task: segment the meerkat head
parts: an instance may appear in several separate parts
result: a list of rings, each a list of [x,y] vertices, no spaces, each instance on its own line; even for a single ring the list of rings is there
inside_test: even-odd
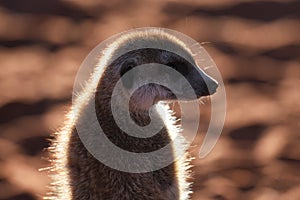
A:
[[[179,100],[177,95],[181,96],[180,100],[194,100],[204,96],[213,95],[218,87],[218,83],[197,66],[190,51],[185,47],[183,43],[172,36],[162,32],[142,32],[134,35],[130,35],[120,39],[121,42],[116,42],[116,49],[113,55],[122,55],[118,57],[112,57],[113,61],[110,66],[115,75],[121,80],[125,94],[130,98],[130,101],[134,106],[147,109],[159,101],[170,101]],[[163,84],[152,81],[154,77],[164,82],[175,85],[172,89]],[[195,95],[191,96],[185,94],[187,89],[192,89]],[[177,73],[171,73],[172,71]]]
[[[119,70],[119,75],[121,79],[125,90],[132,93],[131,98],[132,103],[140,107],[148,108],[159,101],[171,101],[178,100],[177,94],[181,95],[181,100],[193,100],[205,96],[211,95],[216,92],[218,85],[216,81],[210,77],[197,66],[194,64],[189,62],[182,57],[174,53],[165,50],[146,48],[129,52],[125,56],[126,58],[122,60]],[[160,77],[161,83],[165,81],[174,85],[173,90],[164,85],[157,83],[150,83],[153,77],[157,78]],[[195,95],[194,97],[190,97],[188,94],[184,94],[188,89],[192,89]],[[175,70],[176,74],[172,74],[172,70]],[[126,79],[124,78],[126,73],[128,73]],[[135,70],[133,71],[135,72],[129,73],[128,72]],[[147,70],[147,67],[152,69]]]

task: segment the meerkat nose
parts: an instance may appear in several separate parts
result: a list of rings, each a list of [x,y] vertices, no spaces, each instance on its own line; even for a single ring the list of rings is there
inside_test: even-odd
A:
[[[203,77],[204,80],[209,93],[211,95],[215,93],[219,85],[217,81],[208,75],[206,73]]]

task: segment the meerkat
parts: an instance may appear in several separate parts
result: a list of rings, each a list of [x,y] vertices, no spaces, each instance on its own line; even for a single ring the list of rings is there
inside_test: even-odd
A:
[[[190,199],[191,192],[190,167],[191,156],[186,151],[184,140],[175,147],[169,149],[168,157],[175,156],[174,149],[185,151],[181,157],[163,168],[148,172],[137,173],[123,172],[106,165],[99,161],[86,149],[79,136],[76,124],[84,114],[85,109],[91,100],[91,92],[96,96],[94,100],[97,121],[92,123],[98,123],[109,140],[120,148],[130,152],[140,153],[151,152],[162,148],[171,142],[172,131],[181,134],[180,129],[175,124],[175,120],[167,105],[160,105],[168,114],[163,118],[157,113],[153,115],[165,126],[156,134],[147,138],[140,138],[129,135],[120,129],[114,120],[111,108],[111,101],[113,90],[119,80],[128,72],[138,66],[150,63],[157,63],[162,64],[175,70],[184,76],[194,90],[197,98],[214,94],[218,86],[217,82],[198,68],[189,50],[181,40],[161,30],[137,30],[137,31],[126,34],[117,39],[105,49],[89,81],[77,98],[66,117],[65,124],[60,131],[55,132],[55,137],[50,148],[51,174],[52,181],[51,186],[51,191],[46,199],[65,200],[183,200]],[[128,91],[135,85],[135,81],[139,80],[138,74],[144,71],[140,71],[127,81],[122,81],[123,91],[118,97],[116,105],[121,113],[126,112],[124,104],[126,98],[129,103],[129,111],[131,119],[138,125],[142,127],[150,123],[149,108],[163,101],[176,101],[177,97],[171,90],[161,85],[151,83],[138,87],[130,96]],[[134,50],[126,51],[134,46],[152,43],[162,48],[153,48],[148,46]],[[174,49],[184,57],[163,48],[166,46],[170,49]],[[121,52],[127,52],[120,56],[116,56]],[[186,101],[194,100],[187,97]],[[96,91],[90,89],[93,85]],[[165,158],[161,157],[157,161]]]

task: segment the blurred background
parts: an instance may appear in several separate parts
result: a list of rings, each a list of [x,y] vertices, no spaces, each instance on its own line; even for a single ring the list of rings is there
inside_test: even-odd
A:
[[[233,0],[210,1],[174,0],[165,1],[157,0],[130,0],[126,1],[114,0],[107,1],[91,0],[0,0],[0,200],[40,200],[47,190],[46,186],[49,182],[46,172],[37,170],[48,166],[46,149],[49,144],[48,140],[53,132],[62,125],[65,113],[71,102],[72,88],[76,73],[86,55],[100,42],[116,33],[136,27],[155,26],[173,29],[181,32],[200,42],[206,42],[204,46],[216,63],[223,77],[226,88],[228,105],[226,123],[220,139],[210,155],[202,160],[197,156],[206,126],[201,126],[191,151],[197,157],[194,161],[194,192],[192,200],[236,200],[240,199],[249,200],[300,200],[300,194],[300,91],[300,1],[292,0],[239,1]],[[204,124],[210,119],[204,112],[202,119]]]

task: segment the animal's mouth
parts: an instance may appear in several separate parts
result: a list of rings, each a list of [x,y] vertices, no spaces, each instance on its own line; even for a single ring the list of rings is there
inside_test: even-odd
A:
[[[212,95],[207,95],[205,96],[200,96],[196,98],[180,98],[180,99],[175,97],[175,98],[163,100],[161,101],[168,103],[194,103],[203,104],[201,105],[206,104],[204,103],[210,100],[208,99],[210,99]]]
[[[217,92],[217,88],[212,88],[202,91],[195,91],[191,94],[187,94],[183,92],[176,95],[172,92],[170,91],[169,95],[168,96],[165,100],[167,101],[174,102],[185,102],[202,101],[200,100],[211,98],[209,97],[213,95]]]
[[[152,103],[155,104],[159,102],[160,101],[168,103],[172,103],[177,102],[184,103],[195,102],[199,103],[204,104],[205,101],[210,98],[211,95],[215,94],[217,90],[217,86],[215,87],[201,87],[194,89],[189,87],[185,88],[180,88],[182,89],[172,92],[169,88],[160,85],[158,90],[156,90],[156,94],[153,99]]]

